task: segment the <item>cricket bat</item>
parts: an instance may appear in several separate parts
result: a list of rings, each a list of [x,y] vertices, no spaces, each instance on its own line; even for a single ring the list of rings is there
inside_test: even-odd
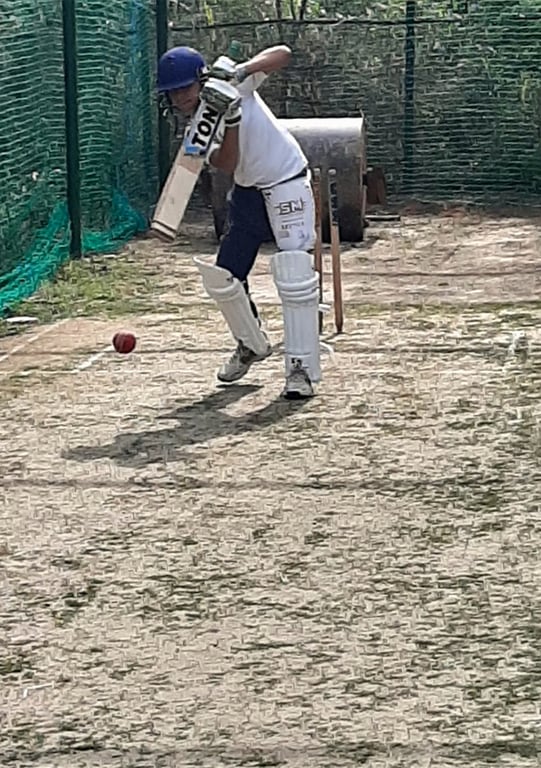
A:
[[[318,272],[319,282],[319,301],[320,305],[319,314],[319,332],[322,333],[323,321],[323,313],[321,307],[323,296],[323,270],[322,247],[322,217],[321,194],[321,169],[319,167],[313,169],[313,188],[315,212],[315,233],[316,235],[314,247],[314,267],[316,272]]]
[[[162,190],[151,220],[150,229],[169,240],[175,240],[191,197],[204,165],[215,142],[220,141],[223,134],[224,117],[228,104],[235,95],[230,93],[230,85],[222,81],[212,80],[213,93],[217,104],[209,104],[203,89],[201,101],[182,142]],[[211,84],[211,79],[206,84]]]
[[[335,325],[337,333],[340,334],[343,329],[343,309],[340,244],[337,189],[336,170],[331,168],[328,172],[328,199],[332,265]]]

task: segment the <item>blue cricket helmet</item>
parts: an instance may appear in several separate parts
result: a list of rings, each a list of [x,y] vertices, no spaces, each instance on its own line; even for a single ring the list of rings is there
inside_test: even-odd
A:
[[[163,54],[158,62],[157,87],[159,93],[166,93],[172,90],[188,87],[194,83],[200,81],[207,70],[206,62],[201,54],[191,47],[179,46],[170,49]]]

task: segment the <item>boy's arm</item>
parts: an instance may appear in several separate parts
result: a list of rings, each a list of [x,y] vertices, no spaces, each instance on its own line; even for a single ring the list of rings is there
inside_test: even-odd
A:
[[[278,45],[263,50],[246,62],[236,67],[237,77],[240,83],[247,77],[260,72],[267,75],[285,68],[289,63],[291,59],[291,49],[285,45]]]
[[[215,167],[229,174],[233,174],[238,163],[239,157],[239,127],[242,115],[241,101],[240,97],[231,103],[225,114],[224,127],[222,137],[218,137],[218,145],[209,155],[209,163]]]
[[[239,130],[238,125],[226,128],[221,145],[212,152],[209,158],[209,163],[213,166],[223,171],[228,174],[233,174],[237,165],[239,157],[239,147],[238,138]]]
[[[269,74],[280,70],[287,66],[291,59],[291,49],[285,45],[277,45],[263,50],[247,61],[237,65],[227,56],[220,56],[211,68],[210,76],[236,82],[241,95],[246,95],[258,89]]]

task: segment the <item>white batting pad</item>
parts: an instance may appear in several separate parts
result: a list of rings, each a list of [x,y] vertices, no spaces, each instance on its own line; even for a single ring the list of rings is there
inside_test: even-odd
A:
[[[268,340],[262,332],[250,306],[249,300],[242,283],[226,269],[207,263],[200,258],[194,257],[194,262],[200,271],[204,287],[209,297],[216,301],[234,338],[238,341],[242,341],[248,348],[257,354],[265,354],[268,349]]]
[[[286,251],[293,250],[303,250],[308,251],[313,248],[315,240],[315,208],[310,175],[281,183],[272,188],[263,190],[264,199],[269,219],[278,249]]]
[[[319,301],[319,283],[318,276],[313,267],[311,255],[304,251],[282,251],[271,256],[271,267],[273,276],[282,304],[284,328],[284,340],[286,375],[290,372],[294,360],[301,360],[302,365],[307,371],[312,382],[318,383],[321,379],[318,309]]]

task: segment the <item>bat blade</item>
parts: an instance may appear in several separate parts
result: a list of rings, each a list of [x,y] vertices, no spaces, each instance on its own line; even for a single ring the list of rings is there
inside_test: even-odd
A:
[[[151,229],[167,239],[174,240],[179,230],[192,195],[204,165],[211,151],[213,145],[223,126],[223,113],[202,101],[194,117],[189,130],[184,138],[162,190],[150,224]]]
[[[335,326],[338,334],[342,333],[344,320],[343,315],[342,281],[341,272],[341,263],[340,240],[338,206],[337,187],[336,170],[331,168],[328,173],[328,194],[332,268]]]
[[[168,239],[174,240],[182,223],[183,218],[204,164],[204,159],[190,157],[183,154],[182,149],[180,149],[168,176],[155,209],[151,225],[151,229]]]

